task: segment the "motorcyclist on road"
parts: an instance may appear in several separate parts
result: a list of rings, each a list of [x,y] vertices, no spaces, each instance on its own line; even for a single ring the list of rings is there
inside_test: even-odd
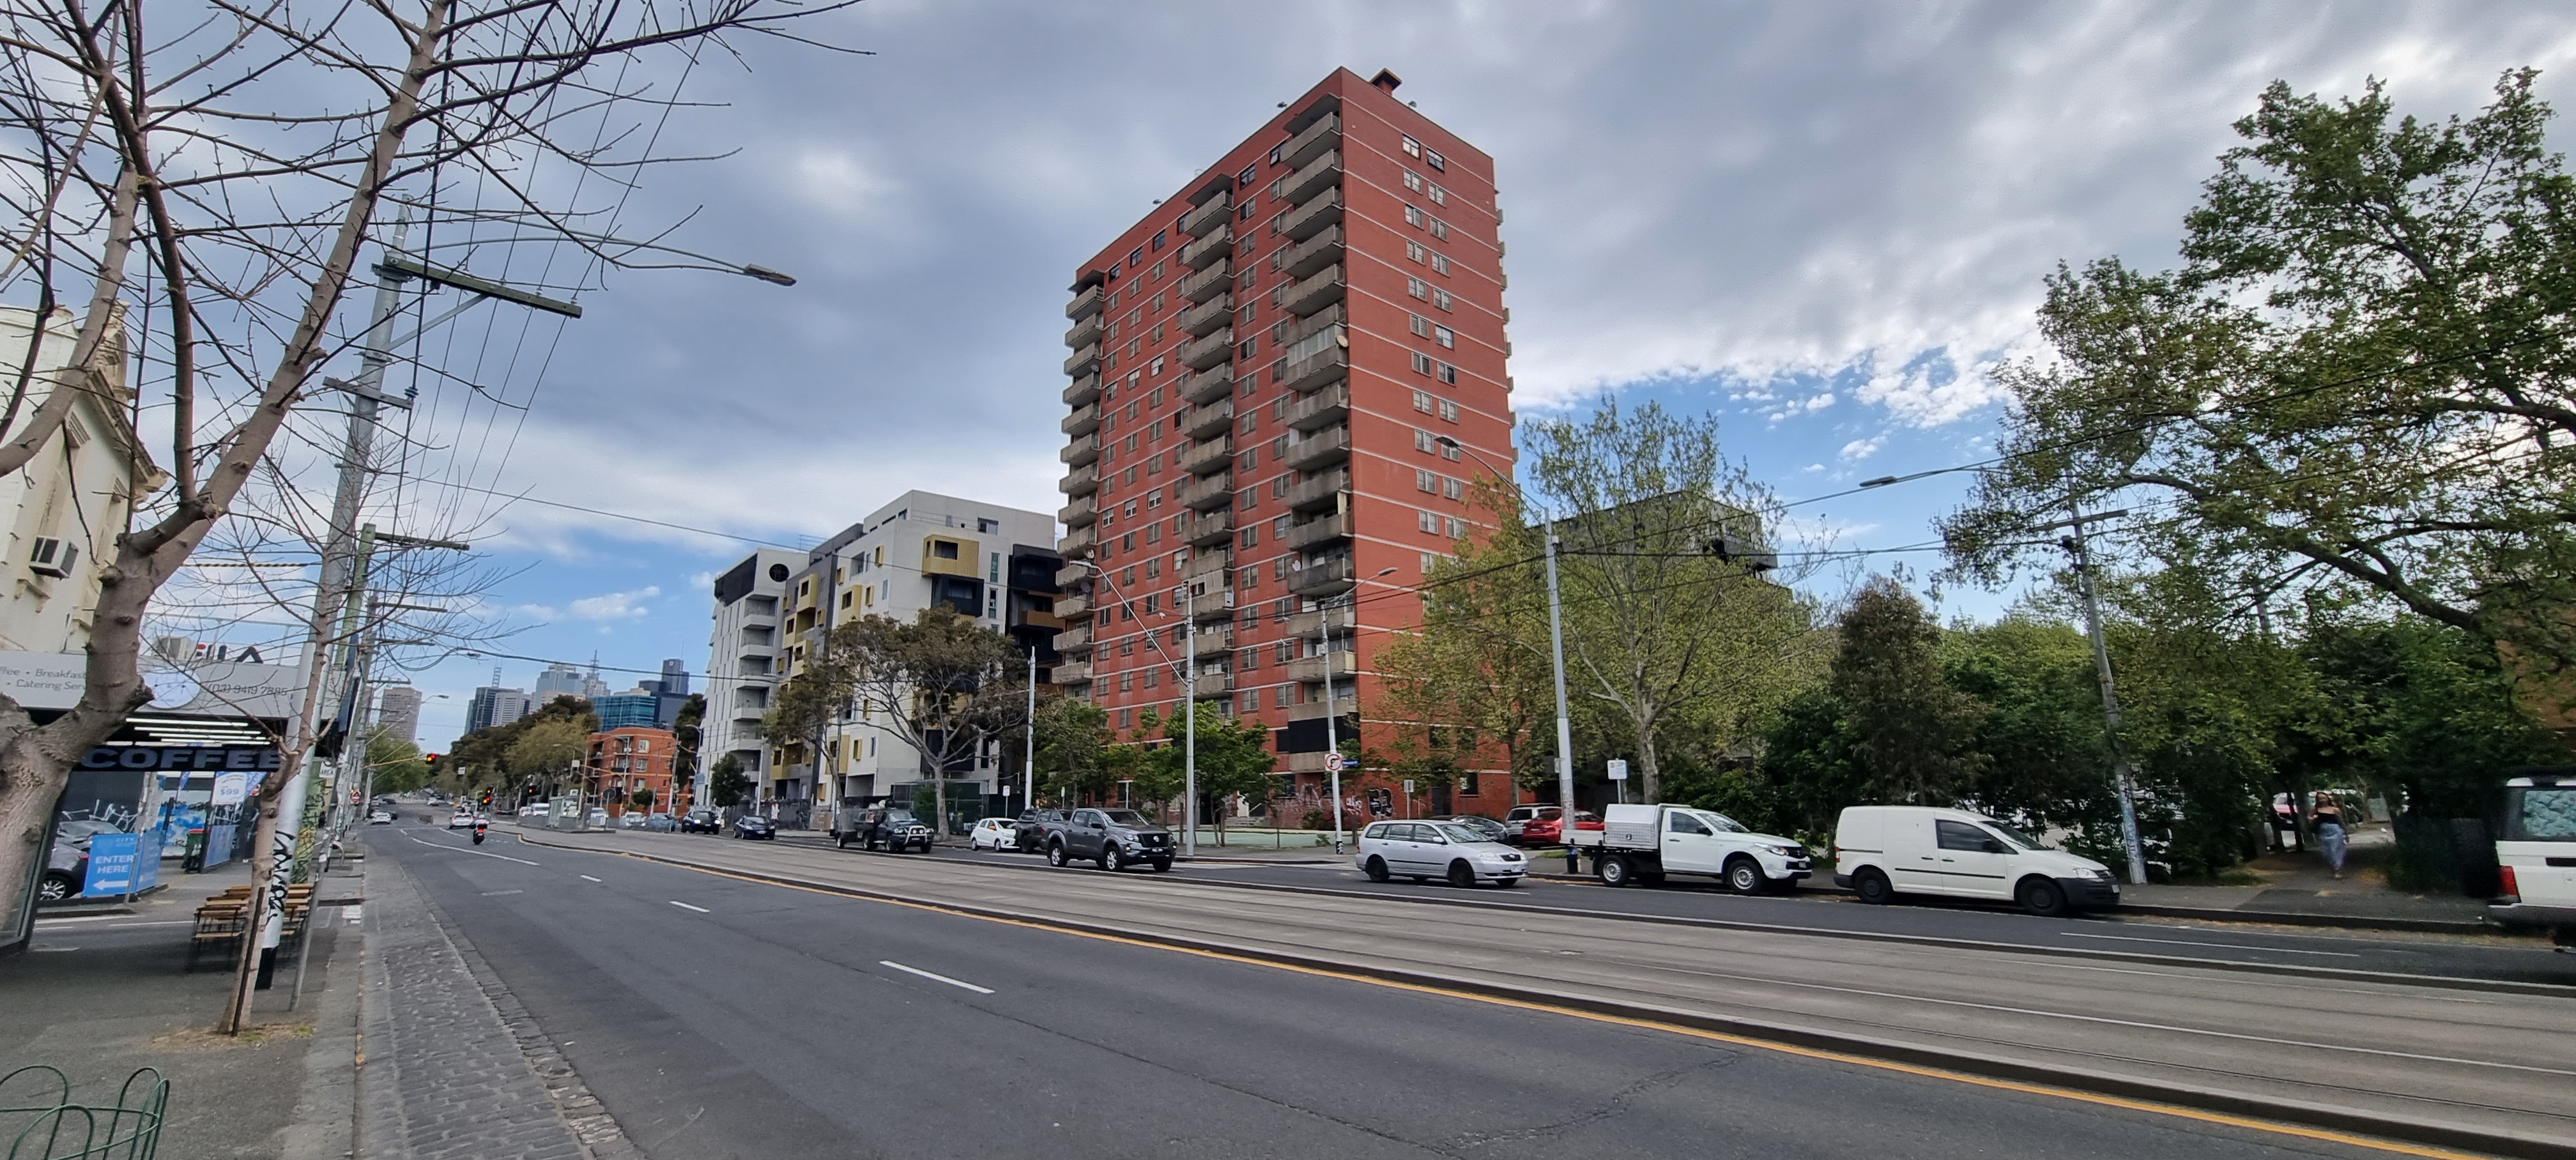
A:
[[[488,822],[479,816],[474,822],[472,834],[472,842],[479,845],[484,842]]]

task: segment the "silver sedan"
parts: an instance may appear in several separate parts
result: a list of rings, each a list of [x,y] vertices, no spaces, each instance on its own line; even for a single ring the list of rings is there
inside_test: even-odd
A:
[[[1400,875],[1418,883],[1436,877],[1462,888],[1489,881],[1504,887],[1515,886],[1528,871],[1528,864],[1520,852],[1491,840],[1480,830],[1458,823],[1428,822],[1375,822],[1361,832],[1354,864],[1373,881],[1383,882]]]

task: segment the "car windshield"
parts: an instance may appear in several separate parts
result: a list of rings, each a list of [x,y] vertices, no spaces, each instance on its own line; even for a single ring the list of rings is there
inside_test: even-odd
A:
[[[116,826],[107,822],[92,820],[76,820],[60,823],[57,833],[58,840],[73,841],[83,841],[99,833],[120,832]]]
[[[1136,811],[1119,809],[1102,811],[1110,824],[1132,826],[1150,824],[1146,818]]]
[[[2014,828],[1999,822],[1988,820],[1983,825],[1999,834],[2012,843],[2026,850],[2038,851],[2052,849],[2046,843]]]
[[[1483,832],[1472,827],[1461,824],[1441,824],[1435,828],[1451,842],[1468,843],[1482,843],[1490,840]]]
[[[1700,811],[1697,816],[1712,826],[1717,833],[1745,833],[1750,832],[1747,828],[1723,815],[1705,811]]]
[[[896,823],[910,823],[916,820],[909,811],[898,809],[889,809],[886,816],[888,821]]]

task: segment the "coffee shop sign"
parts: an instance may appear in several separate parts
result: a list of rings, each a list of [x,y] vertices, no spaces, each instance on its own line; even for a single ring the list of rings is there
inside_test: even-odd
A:
[[[105,746],[93,748],[81,759],[80,768],[97,770],[118,769],[168,771],[271,771],[281,767],[280,753],[274,747],[259,745],[216,746],[196,745],[192,746]]]

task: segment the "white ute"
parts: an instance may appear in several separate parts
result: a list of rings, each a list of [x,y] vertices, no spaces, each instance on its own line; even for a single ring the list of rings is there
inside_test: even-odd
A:
[[[2110,870],[2099,862],[2054,849],[1996,819],[1962,810],[1911,806],[1847,807],[1838,818],[1835,883],[1853,890],[1863,903],[1890,903],[1899,892],[2017,902],[2034,913],[2054,917],[2079,909],[2117,906],[2120,889]]]
[[[2489,905],[2488,915],[2502,926],[2547,929],[2560,949],[2576,948],[2576,774],[2547,774],[2512,778],[2506,784],[2505,824],[2496,844],[2503,894]]]
[[[1605,885],[1624,886],[1636,881],[1659,885],[1667,874],[1700,874],[1720,878],[1734,893],[1756,894],[1791,885],[1812,873],[1807,849],[1792,839],[1750,832],[1724,815],[1691,807],[1667,805],[1606,805],[1602,829],[1576,828],[1569,837],[1573,847],[1592,856],[1596,874]]]

